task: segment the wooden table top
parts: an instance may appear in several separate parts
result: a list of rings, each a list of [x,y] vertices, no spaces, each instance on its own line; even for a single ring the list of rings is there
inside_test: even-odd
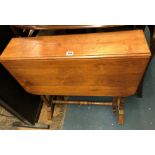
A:
[[[131,30],[133,31],[110,32],[103,33],[81,34],[68,35],[52,36],[44,36],[25,38],[13,38],[8,45],[0,57],[1,61],[7,59],[5,60],[28,59],[39,59],[62,58],[69,58],[66,54],[66,52],[70,51],[74,53],[69,57],[72,58],[76,58],[80,57],[81,58],[104,57],[120,57],[125,56],[130,57],[128,56],[150,55],[150,51],[148,46],[147,45],[146,40],[144,34],[142,30]]]
[[[149,60],[151,54],[146,41],[143,31],[139,30],[132,31],[110,32],[103,33],[83,34],[39,37],[25,38],[13,38],[8,45],[0,57],[1,64],[8,70],[27,92],[39,95],[65,95],[88,96],[119,96],[123,97],[135,94]],[[72,54],[67,55],[67,51]]]

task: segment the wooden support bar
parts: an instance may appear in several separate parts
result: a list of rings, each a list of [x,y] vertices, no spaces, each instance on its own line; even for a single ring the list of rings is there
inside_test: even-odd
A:
[[[53,100],[53,103],[56,104],[81,104],[88,105],[88,104],[92,105],[93,103],[93,105],[106,106],[112,106],[112,102],[99,102],[85,101],[71,101],[57,100]]]
[[[124,103],[123,103],[121,98],[119,97],[114,97],[112,102],[101,102],[85,101],[80,101],[64,100],[64,97],[60,96],[51,96],[49,99],[48,97],[44,95],[45,96],[41,96],[44,102],[46,103],[47,107],[47,113],[48,119],[52,119],[54,109],[54,105],[57,104],[73,104],[90,105],[107,106],[112,106],[113,113],[114,111],[115,113],[117,109],[118,111],[118,123],[119,125],[123,125],[124,121]]]

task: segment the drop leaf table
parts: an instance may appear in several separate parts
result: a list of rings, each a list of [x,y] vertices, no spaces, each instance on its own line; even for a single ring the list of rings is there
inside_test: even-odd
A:
[[[80,34],[49,36],[43,36],[24,38],[13,38],[8,45],[0,57],[0,60],[2,64],[12,75],[27,92],[34,94],[40,95],[48,107],[48,114],[51,119],[52,113],[55,104],[91,104],[112,106],[113,112],[118,111],[118,124],[122,125],[124,121],[124,106],[122,98],[130,96],[136,93],[138,87],[150,58],[151,54],[146,41],[144,34],[142,30],[133,30],[131,31],[105,32],[100,33]],[[113,102],[99,102],[77,101],[73,101],[65,100],[63,96],[113,96]]]

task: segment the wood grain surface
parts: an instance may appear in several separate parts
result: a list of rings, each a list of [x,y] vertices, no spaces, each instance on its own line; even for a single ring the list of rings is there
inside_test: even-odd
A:
[[[19,60],[26,59],[40,59],[63,58],[76,58],[105,57],[135,56],[139,56],[139,54],[144,55],[149,55],[150,53],[144,34],[142,30],[136,30],[132,31],[111,32],[103,33],[81,34],[68,35],[52,36],[44,36],[25,38],[13,38],[8,45],[2,55],[1,59],[14,60],[21,59]],[[73,51],[74,53],[75,54],[70,57],[66,56],[66,51]]]
[[[29,38],[13,38],[2,54],[0,60],[5,67],[23,87],[27,91],[33,94],[44,95],[63,95],[96,96],[129,96],[135,93],[140,82],[150,57],[150,53],[143,31],[139,30],[134,31],[114,32],[89,34],[54,36],[48,36]],[[73,52],[73,55],[69,56],[66,55],[67,50]]]

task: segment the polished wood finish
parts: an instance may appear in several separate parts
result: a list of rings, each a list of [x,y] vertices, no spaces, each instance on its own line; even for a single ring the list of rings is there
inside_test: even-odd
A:
[[[114,32],[90,34],[54,36],[27,38],[13,38],[2,54],[0,60],[7,69],[23,87],[27,91],[33,94],[44,95],[70,95],[93,96],[129,96],[135,93],[150,57],[150,51],[147,45],[143,31],[139,30],[134,31]],[[66,56],[66,51],[72,51],[74,54],[70,56]]]
[[[17,27],[15,28],[30,30],[28,29],[35,30],[57,30],[62,29],[60,30],[65,29],[84,29],[88,28],[86,29],[91,28],[108,28],[115,27],[124,26],[122,25],[15,25],[11,27]]]
[[[50,36],[42,36],[27,38],[13,38],[4,51],[1,56],[1,60],[19,60],[17,59],[23,60],[28,59],[28,60],[32,59],[36,60],[41,59],[50,60],[48,59],[72,58],[70,59],[77,58],[94,58],[111,57],[115,58],[120,57],[129,57],[133,56],[135,57],[150,56],[150,51],[147,45],[145,37],[142,30],[136,30],[134,31],[111,32],[103,33],[81,34],[70,35]],[[66,51],[74,51],[74,55],[70,57],[66,56]]]

